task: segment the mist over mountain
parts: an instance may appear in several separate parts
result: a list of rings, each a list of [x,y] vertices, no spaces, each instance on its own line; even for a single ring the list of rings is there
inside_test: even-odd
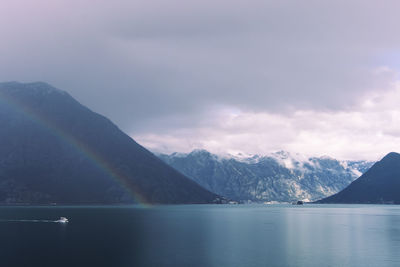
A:
[[[328,157],[308,157],[283,151],[264,156],[256,155],[229,155],[221,156],[213,154],[205,150],[195,150],[190,153],[173,153],[169,155],[163,154],[158,155],[161,159],[207,189],[211,191],[238,201],[267,202],[273,201],[286,202],[301,200],[314,201],[338,192],[344,188],[357,178],[371,166],[374,162],[362,161],[341,161]]]
[[[11,82],[0,83],[0,204],[47,204],[51,203],[66,204],[80,204],[84,203],[99,204],[139,203],[211,203],[219,200],[218,196],[203,188],[163,162],[124,133],[108,119],[90,110],[79,103],[68,94],[45,83],[26,83]]]
[[[353,182],[347,187],[338,193],[322,200],[318,201],[320,203],[351,203],[374,204],[382,204],[386,203],[393,204],[400,204],[400,153],[391,152],[374,165],[358,179]]]

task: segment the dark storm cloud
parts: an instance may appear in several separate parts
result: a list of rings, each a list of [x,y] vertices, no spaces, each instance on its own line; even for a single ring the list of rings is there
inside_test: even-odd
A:
[[[280,113],[298,109],[335,110],[350,108],[360,96],[368,91],[385,88],[393,79],[392,71],[376,71],[377,67],[384,65],[392,67],[390,54],[399,53],[400,37],[397,33],[400,22],[398,12],[400,3],[396,1],[270,1],[159,1],[89,1],[45,0],[33,1],[3,0],[0,4],[0,80],[45,81],[69,92],[84,104],[109,117],[124,129],[132,133],[151,131],[162,131],[163,127],[189,127],[209,114],[208,109],[220,106],[230,106],[251,111]]]

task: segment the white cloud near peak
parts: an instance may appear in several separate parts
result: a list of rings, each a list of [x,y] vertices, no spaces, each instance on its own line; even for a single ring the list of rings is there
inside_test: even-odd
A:
[[[153,151],[169,153],[174,152],[188,152],[197,148],[203,148],[215,153],[236,153],[267,154],[275,151],[282,150],[314,156],[328,155],[340,159],[360,159],[377,160],[390,151],[400,151],[400,82],[394,82],[387,88],[362,96],[355,106],[349,109],[336,111],[304,110],[298,110],[288,113],[250,112],[228,107],[213,110],[211,114],[203,115],[204,120],[195,127],[170,129],[159,133],[146,133],[134,136],[139,142]]]

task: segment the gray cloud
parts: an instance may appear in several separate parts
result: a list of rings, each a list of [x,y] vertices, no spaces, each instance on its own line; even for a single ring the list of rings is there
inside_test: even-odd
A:
[[[383,94],[372,93],[362,98],[352,109],[331,111],[301,110],[285,114],[276,114],[265,112],[245,112],[228,108],[212,111],[213,115],[205,121],[189,128],[176,128],[137,136],[137,140],[152,150],[166,153],[175,151],[188,152],[196,148],[203,148],[216,153],[247,153],[264,154],[280,150],[296,152],[312,156],[330,155],[342,159],[359,159],[378,160],[391,151],[400,151],[400,112],[398,105],[400,98],[400,82],[398,82]]]
[[[182,1],[175,0],[129,1],[122,0],[110,1],[39,0],[35,1],[3,0],[0,4],[0,80],[36,81],[43,80],[68,91],[84,104],[114,120],[117,124],[134,135],[174,128],[197,127],[200,122],[204,123],[211,110],[227,106],[250,112],[288,113],[298,109],[308,109],[325,111],[350,109],[364,93],[386,89],[396,78],[393,71],[375,71],[380,66],[397,67],[391,56],[399,53],[400,37],[397,33],[400,22],[398,1],[325,1],[230,1],[226,0]]]

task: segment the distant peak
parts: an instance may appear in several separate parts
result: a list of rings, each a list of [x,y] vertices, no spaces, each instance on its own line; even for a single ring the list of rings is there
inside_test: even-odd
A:
[[[204,149],[195,149],[191,152],[189,153],[191,154],[211,154],[210,152]]]
[[[396,159],[400,159],[400,154],[395,152],[391,152],[389,153],[385,156],[381,159],[383,160],[387,160]]]
[[[332,160],[336,160],[336,159],[330,156],[326,155],[323,155],[319,157],[319,159]]]
[[[289,158],[291,156],[289,152],[282,150],[272,153],[272,155],[278,156],[282,158]]]
[[[175,157],[180,158],[178,157],[182,158],[187,156],[187,154],[186,153],[174,152],[169,155],[170,156]]]

